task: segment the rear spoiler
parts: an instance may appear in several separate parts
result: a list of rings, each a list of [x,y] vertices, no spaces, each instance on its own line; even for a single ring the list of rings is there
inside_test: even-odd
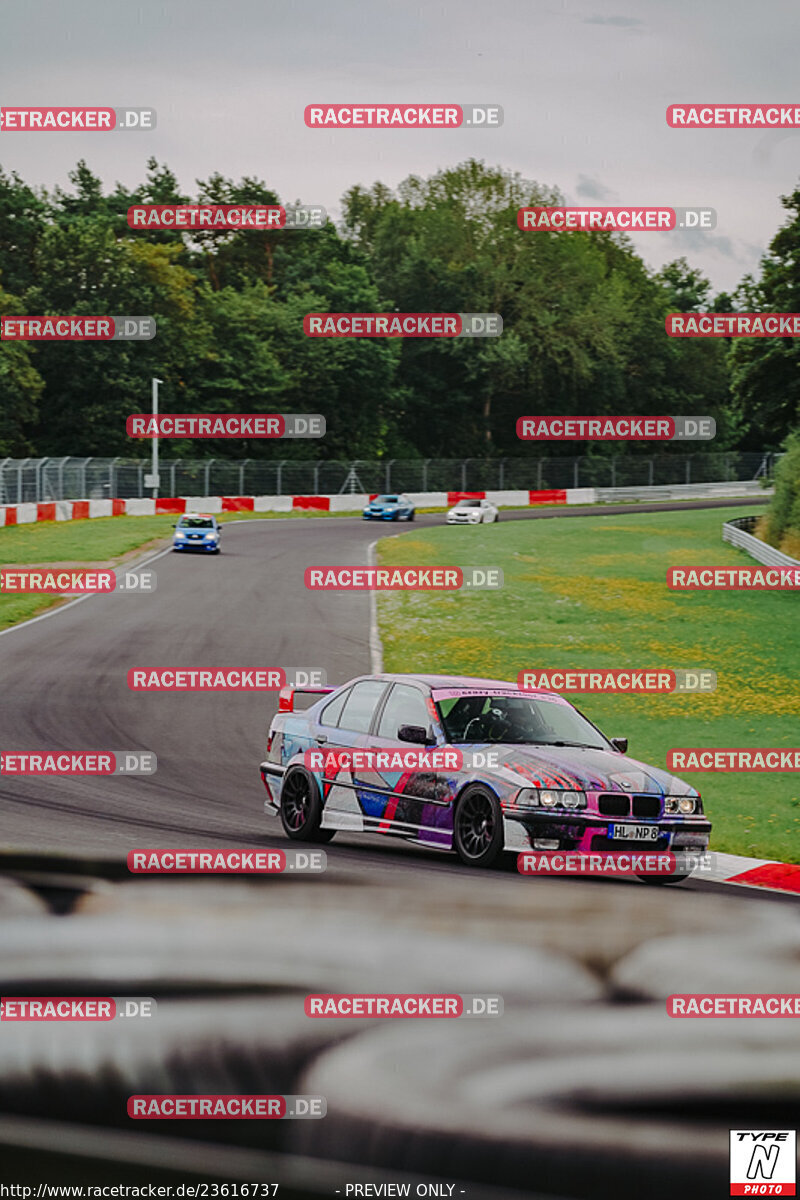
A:
[[[280,689],[279,696],[278,712],[294,712],[294,698],[295,694],[314,694],[325,695],[337,690],[335,687],[320,686],[298,687],[288,685]]]

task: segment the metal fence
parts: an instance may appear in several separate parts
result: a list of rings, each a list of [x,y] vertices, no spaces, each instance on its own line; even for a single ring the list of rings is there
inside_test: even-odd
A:
[[[283,460],[161,459],[159,494],[164,497],[183,496],[371,493],[397,491],[411,492],[649,486],[734,481],[772,477],[778,455],[758,452],[701,452],[682,455],[480,459],[428,459],[372,461],[311,461]],[[63,457],[0,460],[0,505],[68,499],[145,497],[153,494],[144,484],[150,469],[149,459]]]

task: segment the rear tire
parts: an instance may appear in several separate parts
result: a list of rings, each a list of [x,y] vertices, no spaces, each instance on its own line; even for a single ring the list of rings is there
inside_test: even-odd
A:
[[[457,801],[454,815],[453,846],[462,862],[471,867],[489,867],[495,864],[503,848],[504,840],[503,820],[499,802],[492,792],[478,784],[467,787]]]
[[[322,807],[319,789],[315,779],[305,768],[297,766],[289,769],[283,779],[280,795],[280,816],[283,827],[288,837],[293,840],[323,843],[331,841],[337,830],[321,829]]]

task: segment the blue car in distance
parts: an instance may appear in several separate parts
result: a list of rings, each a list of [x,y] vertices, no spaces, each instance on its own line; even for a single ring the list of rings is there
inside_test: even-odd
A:
[[[375,497],[363,510],[363,519],[368,520],[378,519],[383,520],[398,520],[403,519],[413,522],[415,514],[415,506],[412,500],[405,494],[383,494]]]
[[[174,527],[175,531],[173,538],[173,550],[190,551],[194,550],[215,553],[219,553],[220,547],[221,529],[216,517],[210,514],[184,514]]]

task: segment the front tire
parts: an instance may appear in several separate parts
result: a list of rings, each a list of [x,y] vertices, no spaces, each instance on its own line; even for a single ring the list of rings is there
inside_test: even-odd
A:
[[[415,519],[415,513],[413,510],[409,515],[407,519],[408,521],[413,522]]]
[[[474,785],[466,788],[458,800],[454,813],[453,846],[462,862],[471,867],[488,867],[495,864],[503,848],[504,840],[503,820],[499,802],[494,794],[480,785]]]
[[[318,785],[312,775],[304,768],[298,766],[289,769],[284,776],[280,796],[280,816],[283,827],[288,837],[292,840],[326,843],[332,839],[336,831],[321,828],[322,806]]]

